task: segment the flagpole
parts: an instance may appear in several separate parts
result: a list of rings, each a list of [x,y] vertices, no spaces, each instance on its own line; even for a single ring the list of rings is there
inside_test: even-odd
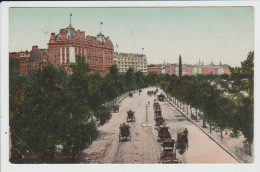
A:
[[[70,26],[71,24],[71,18],[72,14],[70,12]]]
[[[101,31],[101,27],[103,23],[104,22],[100,22],[100,33]]]

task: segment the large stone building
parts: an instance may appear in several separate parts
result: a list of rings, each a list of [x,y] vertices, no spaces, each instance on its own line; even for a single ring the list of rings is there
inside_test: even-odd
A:
[[[159,65],[151,64],[149,65],[148,66],[148,70],[147,68],[148,73],[152,73],[161,74],[161,69]]]
[[[28,50],[19,52],[15,52],[9,53],[9,57],[12,58],[14,58],[18,60],[18,65],[19,75],[24,76],[35,73],[37,70],[41,70],[47,65],[48,61],[48,49],[39,49],[38,46],[33,46],[31,51],[29,52]]]
[[[29,75],[29,71],[30,71],[29,67],[29,63],[30,53],[27,51],[24,52],[22,51],[19,53],[18,64],[19,75],[24,76]]]
[[[91,70],[97,73],[99,73],[102,77],[109,73],[111,66],[114,65],[114,59],[113,55],[114,49],[113,44],[110,40],[109,37],[105,37],[101,32],[96,36],[86,36],[84,31],[77,30],[77,31],[73,28],[71,24],[66,28],[60,30],[59,34],[51,33],[50,39],[48,44],[49,54],[49,62],[55,66],[64,68],[67,73],[70,74],[72,73],[70,66],[70,64],[76,62],[76,56],[80,56],[84,58],[86,63],[89,64]]]
[[[147,73],[147,62],[146,55],[142,54],[124,53],[119,53],[115,52],[114,55],[114,63],[117,67],[119,72],[121,73],[125,73],[130,67],[134,68],[135,71],[139,71],[138,70],[144,73]]]
[[[29,72],[30,74],[34,73],[38,70],[42,70],[44,67],[45,66],[47,65],[48,61],[48,49],[39,49],[37,45],[35,45],[34,47],[33,45],[31,52],[30,50],[29,65]]]

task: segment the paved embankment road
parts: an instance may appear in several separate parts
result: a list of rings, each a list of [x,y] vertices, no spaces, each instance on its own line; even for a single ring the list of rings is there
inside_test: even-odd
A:
[[[132,98],[127,97],[120,102],[120,108],[119,113],[113,113],[113,115],[109,122],[103,126],[99,128],[100,134],[98,138],[86,149],[82,152],[87,154],[86,158],[82,159],[81,163],[160,163],[160,157],[161,147],[157,140],[158,131],[155,129],[155,125],[153,107],[153,102],[156,97],[147,95],[147,90],[155,90],[155,87],[143,89],[141,95],[134,93]],[[166,120],[166,125],[169,126],[171,135],[175,140],[177,131],[182,129],[187,128],[189,132],[188,136],[189,140],[189,148],[181,155],[177,152],[177,157],[184,163],[238,163],[235,159],[220,147],[196,126],[189,121],[171,105],[166,101],[160,103],[162,110],[162,115]],[[124,122],[126,123],[127,115],[127,111],[131,109],[135,112],[136,122],[129,122],[131,134],[131,141],[119,142],[119,125]],[[150,102],[148,109],[148,122],[152,127],[144,127],[140,126],[146,121],[146,105]],[[158,94],[162,92],[159,90]]]

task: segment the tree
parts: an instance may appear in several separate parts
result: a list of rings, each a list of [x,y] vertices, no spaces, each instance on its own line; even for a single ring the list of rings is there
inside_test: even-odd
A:
[[[125,82],[128,88],[128,90],[133,90],[137,88],[136,83],[136,78],[134,70],[132,67],[130,67],[125,74]]]

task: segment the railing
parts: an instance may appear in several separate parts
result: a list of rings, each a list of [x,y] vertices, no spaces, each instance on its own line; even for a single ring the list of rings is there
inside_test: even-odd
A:
[[[131,91],[126,92],[119,96],[108,102],[104,103],[104,105],[109,106],[113,106],[117,104],[122,100],[127,97],[128,97],[130,92],[135,92],[139,90],[133,90]]]

